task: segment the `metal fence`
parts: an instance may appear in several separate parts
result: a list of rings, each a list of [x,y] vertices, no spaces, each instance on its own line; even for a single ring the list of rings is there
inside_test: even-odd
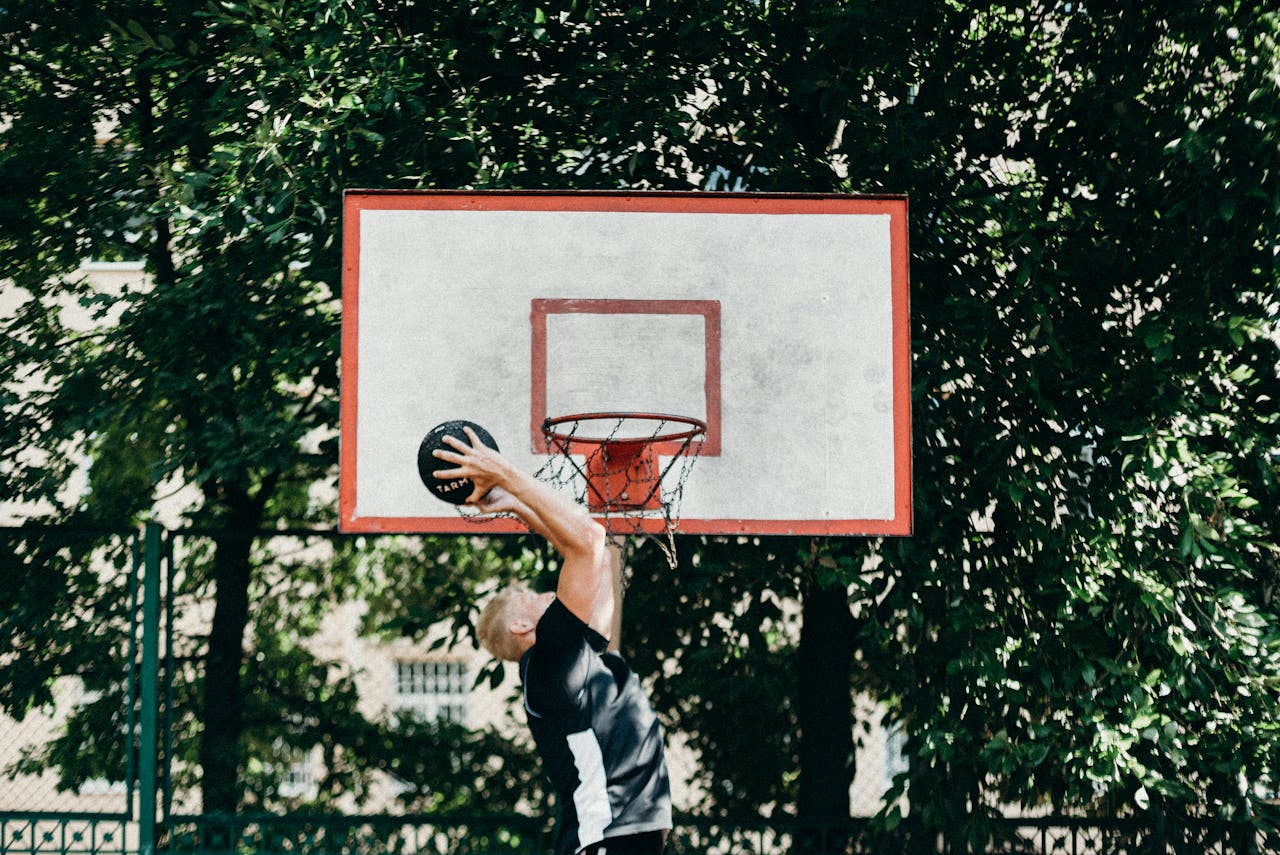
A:
[[[0,674],[10,681],[25,684],[33,696],[38,696],[37,682],[49,693],[45,700],[23,709],[0,711],[0,811],[37,815],[43,812],[71,813],[90,817],[128,814],[136,778],[136,753],[127,751],[115,773],[69,783],[41,764],[40,757],[54,738],[67,738],[77,716],[92,714],[120,731],[123,743],[132,744],[136,740],[139,694],[137,658],[140,647],[141,543],[138,533],[34,527],[0,528],[0,546],[5,558],[3,571],[18,577],[41,574],[70,576],[75,554],[95,554],[94,582],[120,605],[110,614],[96,614],[84,625],[126,665],[118,674],[107,678],[111,689],[104,692],[103,679],[90,680],[92,664],[48,663],[37,671],[20,660],[0,661]],[[55,592],[38,586],[29,591],[26,578],[14,578],[6,587],[22,598],[47,597],[57,610]],[[19,637],[22,642],[54,648],[51,637]],[[14,835],[12,820],[4,825]]]
[[[293,855],[474,855],[481,853],[549,853],[551,840],[545,823],[539,819],[510,815],[372,816],[260,815],[174,817],[161,841],[162,848],[176,855],[229,855],[233,853],[289,853]]]
[[[949,839],[946,834],[913,832],[907,824],[889,833],[878,831],[870,819],[823,824],[761,819],[737,820],[679,816],[668,844],[668,855],[878,855],[882,853],[967,853],[997,855],[1148,855],[1155,853],[1234,855],[1280,852],[1280,836],[1248,825],[1201,820],[1167,824],[1162,829],[1136,820],[1075,817],[1011,818],[996,820],[988,840],[977,843]],[[446,815],[438,816],[284,816],[258,815],[175,817],[161,841],[161,848],[177,855],[229,855],[236,852],[263,855],[495,855],[548,855],[553,838],[545,821],[524,816]]]
[[[19,642],[53,647],[95,646],[101,656],[50,656],[32,676],[30,663],[10,657],[0,659],[5,679],[48,689],[30,694],[40,701],[0,713],[0,854],[121,855],[153,851],[155,820],[159,618],[162,530],[152,523],[143,531],[112,531],[30,526],[0,528],[0,549],[10,591],[24,602],[57,594],[41,587],[49,576],[72,578],[70,584],[97,589],[102,607],[81,619],[85,636],[68,641],[27,627],[35,638],[19,637]],[[64,780],[42,754],[59,738],[64,752],[103,752],[101,775]],[[66,616],[50,614],[50,623]],[[72,580],[77,569],[87,575]],[[35,650],[37,660],[47,651]]]
[[[34,814],[0,813],[0,853],[16,855],[122,855],[139,852],[138,824],[122,815],[116,816],[92,813]]]

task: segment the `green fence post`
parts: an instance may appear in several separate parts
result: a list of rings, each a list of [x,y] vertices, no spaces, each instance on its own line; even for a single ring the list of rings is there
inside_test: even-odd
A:
[[[139,855],[154,855],[156,838],[158,662],[158,649],[161,559],[162,553],[162,528],[157,522],[146,522],[144,536],[143,623],[141,681],[139,784]]]

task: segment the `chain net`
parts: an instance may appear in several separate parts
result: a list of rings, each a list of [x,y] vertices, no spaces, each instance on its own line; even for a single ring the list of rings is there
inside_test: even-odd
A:
[[[656,543],[674,570],[677,560],[674,535],[678,526],[685,485],[701,448],[706,426],[698,420],[673,416],[627,413],[606,413],[548,419],[544,426],[547,460],[534,476],[571,496],[601,518],[610,534],[635,536]]]

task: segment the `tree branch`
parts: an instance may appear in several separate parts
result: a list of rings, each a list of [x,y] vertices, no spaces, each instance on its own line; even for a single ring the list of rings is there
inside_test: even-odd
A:
[[[87,88],[91,91],[98,91],[96,86],[90,81],[77,81],[69,78],[48,64],[16,54],[6,54],[5,58],[12,64],[16,65],[38,74],[51,82],[70,89]]]

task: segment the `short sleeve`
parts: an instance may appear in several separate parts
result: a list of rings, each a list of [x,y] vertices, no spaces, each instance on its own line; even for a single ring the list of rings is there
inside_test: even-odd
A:
[[[574,708],[587,680],[594,645],[601,638],[558,600],[553,600],[537,624],[535,645],[530,649],[522,674],[526,699],[531,711],[540,716]]]

